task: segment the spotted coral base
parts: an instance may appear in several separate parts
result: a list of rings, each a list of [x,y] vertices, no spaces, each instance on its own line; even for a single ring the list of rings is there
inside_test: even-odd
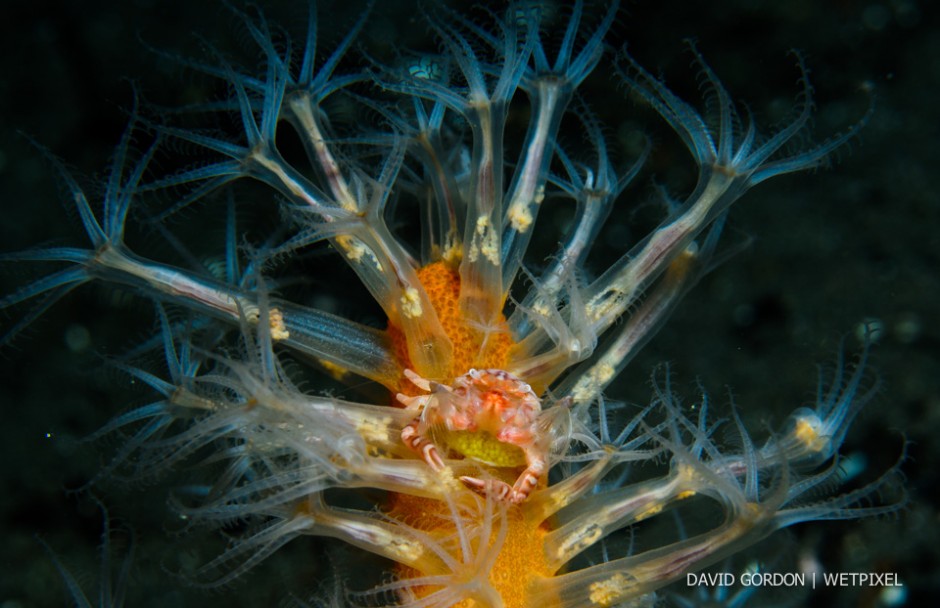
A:
[[[435,262],[419,269],[417,274],[453,346],[454,358],[448,377],[434,381],[449,383],[472,368],[505,369],[515,343],[507,331],[485,332],[469,324],[461,313],[459,303],[460,279],[458,270],[446,262]],[[488,573],[481,573],[501,596],[506,608],[527,608],[526,590],[539,579],[555,574],[545,560],[543,540],[547,531],[544,526],[527,520],[520,506],[505,505],[507,530],[500,551]],[[457,531],[446,502],[394,493],[390,499],[387,512],[392,517],[409,523],[443,542],[456,537]],[[387,330],[395,347],[395,352],[403,367],[411,368],[404,332],[391,324]],[[522,468],[517,467],[508,469],[495,469],[490,473],[502,477],[511,484]],[[397,389],[404,394],[415,395],[421,392],[403,376]],[[421,574],[409,568],[399,567],[395,574],[403,581]],[[436,589],[415,587],[410,590],[419,597],[433,593]],[[457,603],[454,608],[469,608],[476,605],[471,599]],[[516,447],[506,445],[506,449],[518,451]],[[497,320],[505,328],[505,318]],[[470,457],[474,454],[461,450]]]
[[[541,580],[552,577],[556,573],[546,561],[544,550],[544,538],[548,531],[545,525],[534,523],[526,519],[522,508],[518,506],[508,506],[506,516],[506,534],[498,555],[488,573],[478,573],[488,577],[489,584],[499,593],[506,608],[531,608],[528,591]],[[454,538],[457,533],[445,502],[408,495],[396,494],[391,497],[388,514],[395,519],[400,519],[442,541]],[[399,566],[395,572],[399,579],[405,581],[422,575],[413,569]],[[429,587],[413,587],[409,590],[419,598],[432,594],[436,589]],[[469,599],[457,603],[452,608],[480,608],[476,602]],[[550,608],[552,604],[542,602],[539,608]],[[476,573],[468,572],[468,577]]]

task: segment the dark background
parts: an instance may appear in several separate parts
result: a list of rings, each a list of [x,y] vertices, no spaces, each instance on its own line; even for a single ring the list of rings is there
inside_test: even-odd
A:
[[[630,53],[686,100],[697,100],[696,70],[683,40],[691,37],[736,98],[747,102],[763,125],[783,115],[799,91],[791,47],[805,53],[817,95],[816,140],[847,127],[864,114],[873,89],[876,112],[860,136],[838,153],[832,169],[773,179],[750,192],[731,214],[734,234],[754,237],[750,248],[701,281],[665,328],[609,392],[616,397],[643,403],[649,398],[649,372],[658,362],[671,361],[681,389],[694,397],[697,379],[724,403],[730,388],[754,432],[779,425],[786,412],[814,398],[816,363],[830,361],[844,336],[850,350],[856,348],[855,331],[862,319],[877,319],[884,327],[872,364],[884,380],[881,394],[854,425],[844,451],[866,454],[870,475],[893,465],[907,438],[909,507],[893,519],[803,525],[795,530],[797,554],[815,556],[829,572],[897,571],[913,607],[940,593],[937,475],[940,423],[938,268],[940,261],[940,179],[932,164],[940,148],[940,33],[935,2],[908,0],[759,2],[755,0],[692,3],[668,0],[626,2],[610,39],[629,41]],[[147,47],[205,59],[205,39],[226,50],[251,47],[229,10],[213,2],[39,2],[5,2],[0,36],[0,249],[10,252],[43,242],[80,242],[78,222],[43,155],[20,134],[25,132],[83,176],[103,174],[132,102],[132,80],[147,99],[174,106],[213,94],[214,86]],[[76,442],[129,404],[145,402],[126,377],[109,370],[104,360],[152,332],[152,315],[144,302],[92,284],[68,296],[0,354],[3,471],[0,504],[0,606],[61,606],[68,597],[50,559],[34,536],[39,535],[94,594],[101,518],[93,501],[65,493],[86,481],[104,456],[98,448]],[[295,542],[230,589],[207,592],[188,588],[173,577],[174,563],[204,563],[221,548],[217,541],[200,545],[174,537],[180,522],[167,521],[164,486],[105,489],[112,517],[136,529],[137,546],[129,605],[275,605],[290,593],[303,597],[330,575],[314,543]],[[602,65],[583,93],[604,118],[626,164],[636,127],[651,137],[656,151],[645,173],[624,196],[612,225],[630,214],[619,211],[652,198],[652,178],[678,195],[687,190],[693,167],[666,128],[607,79],[612,70]],[[363,45],[375,54],[387,53],[390,39],[427,47],[431,38],[416,6],[407,2],[382,2],[363,34]],[[351,24],[360,3],[324,3],[320,9],[325,49]],[[811,606],[878,606],[866,590],[848,589],[806,598]],[[306,20],[304,8],[270,3],[265,13],[298,33]],[[3,292],[38,276],[32,267],[4,263]],[[2,313],[5,327],[23,310]],[[608,235],[610,255],[617,251],[616,235]]]

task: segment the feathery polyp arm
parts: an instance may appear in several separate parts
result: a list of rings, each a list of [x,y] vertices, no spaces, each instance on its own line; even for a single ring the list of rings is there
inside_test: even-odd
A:
[[[691,244],[693,240],[725,210],[734,200],[736,178],[721,171],[711,172],[699,195],[686,204],[675,217],[671,217],[629,252],[622,257],[587,289],[585,311],[588,319],[599,335],[603,332],[633,304],[643,287],[663,272],[675,258]]]
[[[306,149],[308,156],[315,165],[319,167],[333,197],[343,209],[354,212],[361,210],[359,202],[351,190],[345,176],[343,175],[332,151],[328,145],[315,108],[312,104],[312,99],[304,92],[297,92],[287,98],[287,106],[290,110],[292,121],[302,136],[301,140]]]
[[[503,288],[509,288],[521,264],[544,193],[557,130],[570,99],[581,82],[593,71],[604,52],[603,38],[612,24],[618,8],[618,2],[611,2],[604,17],[579,50],[576,43],[580,33],[584,3],[580,0],[574,3],[563,39],[553,62],[549,58],[536,29],[535,34],[537,42],[533,47],[532,58],[533,68],[528,70],[520,85],[530,96],[533,108],[531,121],[522,154],[523,158],[507,197],[508,203],[502,248],[503,274]]]
[[[372,488],[430,498],[441,499],[445,494],[464,490],[464,486],[452,476],[446,474],[447,469],[443,472],[434,472],[423,460],[413,459],[390,459],[386,457],[367,457],[363,463],[349,467],[350,481],[343,484],[344,487],[355,487]]]
[[[208,280],[194,278],[173,267],[148,261],[138,257],[122,246],[108,246],[101,248],[89,263],[89,273],[93,276],[108,282],[121,283],[143,288],[160,299],[167,299],[191,308],[211,313],[215,317],[238,321],[241,315],[251,316],[252,312],[257,316],[257,306],[244,295],[223,284]]]
[[[816,407],[801,407],[792,413],[788,432],[768,442],[761,450],[761,455],[770,456],[776,452],[783,452],[790,461],[804,463],[818,463],[832,458],[839,450],[853,420],[865,405],[871,401],[877,392],[880,384],[875,376],[866,383],[866,377],[869,373],[866,367],[869,355],[870,337],[866,337],[866,343],[853,369],[849,370],[842,352],[838,355],[831,378],[827,382],[820,373]]]
[[[411,528],[386,519],[374,512],[367,512],[327,506],[318,499],[307,502],[314,503],[310,514],[316,523],[306,534],[337,538],[359,548],[428,574],[438,574],[447,570],[433,551],[427,550],[418,532]]]
[[[323,222],[350,221],[354,216],[356,208],[348,209],[339,205],[284,160],[275,149],[267,146],[259,146],[248,152],[245,160],[250,175],[268,184],[283,195],[293,204],[301,208],[305,208],[316,214]]]
[[[471,322],[487,325],[493,323],[501,314],[504,298],[503,273],[501,257],[503,220],[503,137],[508,105],[518,88],[534,46],[539,20],[536,8],[510,6],[504,22],[500,23],[501,36],[494,37],[472,24],[464,23],[465,27],[501,57],[497,72],[494,76],[492,67],[481,61],[472,44],[452,23],[435,24],[467,83],[467,96],[452,108],[465,115],[473,131],[472,178],[464,238],[464,257],[460,267],[460,308]],[[439,101],[448,104],[454,103],[443,97]]]
[[[675,474],[665,478],[653,480],[580,500],[572,509],[576,509],[576,513],[565,512],[566,523],[550,533],[545,540],[546,555],[553,567],[559,568],[579,554],[615,530],[658,514],[665,510],[672,503],[695,493],[682,475]]]
[[[423,220],[422,262],[427,263],[442,260],[454,261],[460,249],[458,215],[462,216],[466,204],[458,187],[456,177],[448,162],[454,152],[445,148],[441,130],[445,107],[441,102],[434,102],[428,113],[426,106],[429,102],[416,97],[413,101],[419,130],[414,137],[419,155],[422,159],[428,180],[434,190],[421,199]]]
[[[690,539],[628,557],[614,560],[539,582],[532,586],[532,604],[541,604],[540,598],[560,597],[560,606],[569,607],[597,606],[607,608],[650,593],[682,577],[686,572],[703,568],[763,538],[773,530],[771,516],[757,505],[748,504],[746,512],[736,513],[714,530]]]
[[[446,375],[452,360],[453,348],[428,297],[403,249],[396,242],[384,224],[364,220],[352,225],[347,233],[335,236],[331,240],[387,315],[390,323],[405,333],[410,362],[421,375],[431,377],[442,377]]]
[[[557,394],[571,397],[577,409],[585,407],[598,398],[611,381],[621,372],[633,357],[655,334],[684,295],[707,270],[706,266],[712,255],[720,230],[720,224],[715,224],[701,247],[694,243],[688,247],[670,263],[661,280],[652,287],[637,310],[633,312],[614,338],[603,346],[603,350],[593,358],[586,362],[555,389]]]
[[[503,305],[503,294],[501,256],[502,209],[503,133],[505,118],[505,110],[501,103],[494,103],[482,99],[474,108],[472,120],[474,146],[471,170],[472,184],[464,237],[464,256],[460,266],[460,306],[467,318],[476,323],[488,324],[498,317]]]
[[[270,307],[281,312],[287,337],[280,341],[284,346],[311,356],[322,362],[326,362],[345,370],[393,387],[399,373],[386,333],[322,311],[300,306],[281,300],[272,300]]]
[[[520,266],[533,232],[540,205],[545,195],[545,189],[554,141],[565,108],[573,90],[560,81],[548,78],[536,80],[533,93],[533,118],[525,141],[521,166],[517,170],[509,192],[501,246],[502,282],[505,290],[511,285]]]
[[[319,194],[318,190],[271,149],[259,147],[251,154],[252,164],[260,169],[259,177],[277,189],[300,208],[308,210],[315,219],[311,220],[314,232],[329,237],[388,316],[390,321],[405,333],[411,362],[420,374],[432,377],[444,377],[452,359],[452,347],[434,310],[413,269],[410,257],[392,235],[385,224],[382,214],[391,184],[395,177],[401,159],[394,155],[388,160],[380,177],[370,192],[363,183],[356,194],[350,192],[341,174],[337,171],[332,175],[331,188],[346,199],[339,204]],[[329,154],[325,145],[319,153]]]
[[[272,336],[279,344],[316,357],[357,374],[386,383],[395,375],[394,358],[386,338],[379,332],[330,314],[280,301],[271,301],[267,322],[272,326]],[[105,247],[88,263],[88,274],[107,281],[127,284],[144,289],[149,295],[192,309],[208,313],[215,318],[235,324],[244,319],[251,323],[259,322],[260,308],[256,296],[243,293],[227,285],[206,279],[193,277],[176,268],[140,259],[122,247]]]
[[[562,509],[582,498],[585,493],[590,492],[617,461],[613,458],[616,449],[610,448],[599,458],[573,475],[545,489],[535,493],[526,504],[526,515],[536,521],[544,521]]]

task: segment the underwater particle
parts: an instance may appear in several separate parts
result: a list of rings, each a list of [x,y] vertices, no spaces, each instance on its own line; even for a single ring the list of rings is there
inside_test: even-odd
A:
[[[907,589],[905,585],[898,585],[883,588],[878,597],[879,604],[888,607],[902,606],[906,604],[907,596]]]
[[[922,330],[922,323],[920,317],[915,313],[911,312],[907,312],[902,314],[900,319],[894,325],[894,335],[897,340],[903,344],[910,344],[916,341],[920,337]]]
[[[891,13],[889,9],[883,5],[879,4],[872,4],[863,10],[862,15],[862,21],[866,28],[872,31],[880,31],[886,28],[891,20]]]
[[[90,333],[84,325],[78,324],[71,324],[66,329],[63,336],[65,344],[71,352],[78,353],[86,351],[91,345],[91,338]]]

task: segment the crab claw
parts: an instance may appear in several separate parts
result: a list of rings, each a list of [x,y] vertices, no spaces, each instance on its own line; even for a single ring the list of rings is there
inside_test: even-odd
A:
[[[396,400],[407,408],[416,410],[426,403],[426,396],[409,396],[402,393],[396,393]]]
[[[401,438],[403,442],[413,450],[420,453],[427,464],[435,471],[440,472],[446,467],[434,443],[424,436],[419,430],[419,423],[417,420],[404,427],[401,433]]]
[[[427,392],[431,392],[431,389],[429,381],[410,369],[404,369],[403,374],[410,382],[422,390]]]

